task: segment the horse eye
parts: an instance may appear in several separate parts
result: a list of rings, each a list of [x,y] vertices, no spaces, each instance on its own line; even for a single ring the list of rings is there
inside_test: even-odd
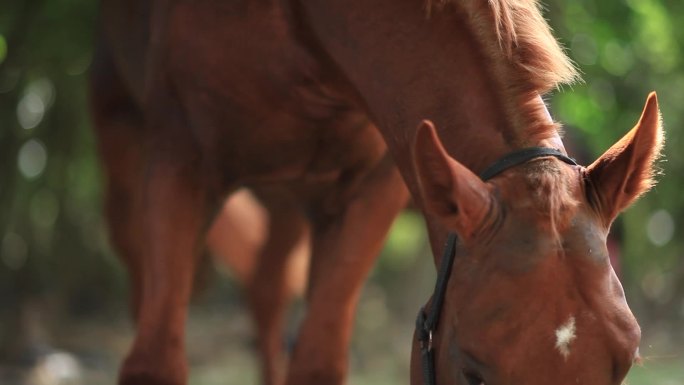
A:
[[[484,381],[480,375],[474,372],[464,370],[462,373],[468,384],[469,385],[486,385]]]

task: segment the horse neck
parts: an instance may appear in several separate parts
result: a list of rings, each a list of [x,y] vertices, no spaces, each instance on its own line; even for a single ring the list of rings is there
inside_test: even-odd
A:
[[[411,146],[419,122],[424,119],[432,120],[448,153],[467,167],[477,173],[502,156],[519,147],[538,145],[563,148],[554,127],[546,137],[528,138],[525,131],[512,125],[523,120],[511,115],[516,112],[505,105],[502,80],[494,77],[484,48],[478,46],[462,15],[457,12],[436,12],[428,19],[421,1],[380,0],[371,2],[342,0],[331,0],[324,2],[308,1],[301,5],[300,14],[317,43],[349,82],[355,93],[381,131],[413,196],[418,197],[418,188],[411,161]],[[547,120],[539,123],[553,127],[541,99],[532,89],[515,102],[537,104],[537,119]],[[445,231],[428,218],[431,234],[442,234],[433,238],[433,245],[442,243]]]
[[[541,140],[525,137],[525,131],[513,126],[520,121],[504,103],[510,103],[500,89],[508,87],[493,75],[483,48],[479,46],[458,12],[436,12],[428,19],[421,0],[413,1],[382,0],[373,2],[338,0],[323,2],[309,1],[302,5],[301,13],[314,37],[349,81],[356,94],[382,132],[405,177],[410,167],[401,163],[410,160],[410,146],[419,122],[424,119],[432,120],[437,128],[441,139],[450,155],[474,171],[480,171],[500,156],[524,145],[538,145]],[[515,102],[531,104],[539,103],[539,111],[545,111],[542,101],[533,90]],[[551,127],[550,117],[540,112],[538,117]]]

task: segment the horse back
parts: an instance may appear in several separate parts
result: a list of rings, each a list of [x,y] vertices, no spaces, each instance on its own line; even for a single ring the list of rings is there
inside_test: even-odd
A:
[[[175,142],[183,146],[191,145],[207,165],[230,180],[287,180],[305,178],[333,179],[345,169],[377,161],[385,151],[384,142],[351,95],[352,91],[347,88],[297,21],[288,2],[206,1],[187,2],[177,1],[154,3],[104,0],[102,12],[104,41],[114,67],[135,103],[144,114],[163,110],[162,117],[183,121],[183,127]]]

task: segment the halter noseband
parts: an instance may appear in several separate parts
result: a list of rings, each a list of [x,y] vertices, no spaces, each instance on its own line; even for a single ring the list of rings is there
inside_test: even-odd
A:
[[[432,298],[432,303],[428,314],[423,306],[420,310],[416,322],[416,334],[421,347],[421,351],[424,385],[436,385],[436,379],[434,366],[433,333],[436,329],[443,304],[447,285],[455,258],[455,250],[458,239],[456,233],[449,233],[442,257],[441,264]],[[555,149],[542,147],[532,147],[510,153],[497,161],[480,174],[480,178],[485,181],[508,169],[536,158],[552,156],[570,165],[577,165],[575,160]]]

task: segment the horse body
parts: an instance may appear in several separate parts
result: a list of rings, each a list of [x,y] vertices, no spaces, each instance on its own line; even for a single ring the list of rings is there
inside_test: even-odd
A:
[[[293,22],[277,11],[284,5],[248,3],[232,7],[204,1],[192,5],[172,3],[162,10],[138,4],[103,3],[103,39],[93,71],[93,106],[100,146],[109,180],[108,207],[113,242],[131,271],[138,337],[121,373],[121,384],[181,384],[187,377],[183,351],[183,324],[202,227],[224,195],[243,185],[253,188],[271,214],[268,243],[260,252],[255,274],[260,279],[250,282],[249,302],[258,327],[266,383],[277,384],[284,379],[280,334],[289,297],[287,275],[290,252],[312,227],[312,254],[309,311],[298,346],[299,364],[290,364],[289,383],[312,381],[339,383],[346,372],[346,353],[358,291],[394,218],[407,201],[407,192],[386,150],[385,142],[366,116],[325,73],[307,46],[292,37]],[[145,26],[127,25],[131,13],[147,15],[130,21],[144,21]],[[163,22],[155,25],[155,13],[163,15]],[[145,218],[154,218],[167,224],[145,222]],[[156,240],[145,246],[144,237]],[[323,350],[317,344],[325,339]]]
[[[575,77],[574,70],[551,35],[534,1],[442,2],[440,10],[415,0],[341,1],[198,1],[117,2],[104,0],[101,42],[93,71],[93,108],[100,148],[108,177],[108,209],[113,241],[131,272],[138,334],[121,373],[120,384],[184,384],[186,377],[183,331],[196,257],[204,238],[202,229],[225,195],[244,185],[260,193],[265,207],[275,215],[255,275],[271,286],[254,292],[250,300],[261,332],[272,337],[282,322],[287,254],[311,230],[312,253],[306,317],[287,374],[286,384],[341,384],[347,368],[346,352],[358,293],[392,222],[411,194],[424,213],[436,257],[449,232],[456,232],[462,241],[458,252],[469,255],[454,270],[441,323],[446,329],[436,334],[435,348],[440,384],[499,383],[613,384],[622,379],[634,356],[639,330],[618,290],[608,260],[599,256],[588,266],[585,257],[605,248],[605,234],[614,216],[647,189],[661,134],[655,97],[650,98],[639,126],[588,169],[566,166],[552,159],[537,160],[484,184],[473,174],[513,150],[533,146],[564,148],[539,94]],[[282,382],[282,363],[270,337],[260,341],[266,353],[266,383]],[[539,316],[530,320],[523,311],[533,299],[539,300]],[[521,328],[526,318],[542,331],[535,335]],[[547,340],[560,329],[557,346]],[[412,383],[422,383],[415,367]],[[414,348],[413,366],[420,361]]]
[[[168,4],[168,19],[149,32],[142,27],[132,28],[138,33],[127,36],[125,45],[115,39],[108,45],[115,51],[111,55],[119,61],[132,96],[143,109],[154,108],[166,109],[181,108],[184,131],[183,144],[202,149],[206,167],[222,174],[226,187],[254,179],[280,181],[331,176],[343,169],[374,161],[384,152],[385,145],[366,117],[333,83],[311,51],[294,36],[294,22],[284,4],[202,2],[180,2]],[[117,25],[116,34],[126,25],[128,14],[119,12],[105,19],[105,26]],[[146,37],[150,34],[163,34],[162,42],[156,44]],[[148,75],[140,80],[140,63],[147,63]],[[119,7],[118,2],[115,6],[103,4],[105,10]],[[131,45],[147,45],[143,48],[131,49]]]

